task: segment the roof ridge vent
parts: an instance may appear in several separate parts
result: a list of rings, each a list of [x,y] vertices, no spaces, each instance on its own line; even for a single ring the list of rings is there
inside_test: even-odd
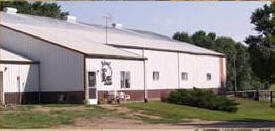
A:
[[[77,19],[77,17],[75,16],[68,15],[64,17],[64,20],[68,22],[75,23]]]
[[[123,28],[123,24],[115,23],[114,23],[111,25],[115,28],[116,28],[120,29]]]
[[[17,14],[17,11],[19,11],[15,8],[8,7],[4,7],[3,10],[5,13],[12,14]]]

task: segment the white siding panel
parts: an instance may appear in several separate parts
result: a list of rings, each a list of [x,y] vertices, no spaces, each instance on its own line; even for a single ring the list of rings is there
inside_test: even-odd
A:
[[[198,80],[197,63],[196,65],[197,61],[195,60],[197,60],[195,55],[180,53],[179,54],[179,72],[180,88],[192,88],[196,86],[199,79]],[[183,72],[187,72],[188,74],[188,80],[182,80],[181,77],[181,73]]]
[[[204,56],[196,56],[197,58],[197,75],[198,75],[197,85],[194,87],[203,88],[215,88],[220,87],[220,64],[219,59],[218,57]],[[211,80],[207,80],[206,74],[208,73],[211,73],[212,78]]]
[[[39,73],[38,69],[39,69],[38,65],[29,65],[11,64],[1,64],[1,72],[3,72],[3,86],[4,92],[19,92],[18,84],[17,81],[17,77],[20,77],[20,91],[23,92],[33,92],[38,91],[39,87]]]
[[[97,73],[96,78],[97,76],[97,84],[96,86],[98,90],[144,90],[144,78],[143,65],[143,61],[128,60],[124,60],[104,59],[95,59],[87,58],[86,60],[87,72],[92,71],[98,72]],[[113,82],[112,85],[104,85],[101,81],[101,71],[102,65],[101,63],[102,61],[111,62],[111,67],[113,72],[112,81]],[[120,71],[130,71],[131,75],[130,82],[131,83],[131,87],[129,88],[121,88],[120,79]]]
[[[179,53],[174,52],[156,51],[148,50],[144,50],[144,56],[149,59],[146,62],[146,77],[147,89],[171,89],[184,88],[189,89],[194,87],[201,88],[217,88],[221,86],[220,80],[220,63],[219,61],[220,57],[205,55],[198,55],[183,53]],[[153,81],[153,71],[160,71],[160,81]],[[136,53],[142,55],[142,49],[126,49],[122,48],[122,49]],[[188,72],[188,80],[186,81],[181,80],[181,72]],[[207,81],[206,77],[206,73],[211,73],[212,77],[211,81]],[[224,62],[224,69],[226,72],[226,66]],[[178,69],[178,61],[179,63],[179,72]],[[225,63],[225,58],[223,58]],[[180,86],[177,85],[180,84]]]
[[[79,53],[50,44],[43,41],[38,40],[26,35],[16,32],[10,30],[5,28],[1,28],[1,37],[2,47],[7,49],[11,51],[22,55],[35,61],[40,61],[41,86],[41,90],[44,91],[83,91],[84,87],[83,82],[83,55]]]
[[[149,58],[148,59],[148,61],[146,61],[146,72],[147,88],[150,89],[174,89],[178,88],[178,60],[177,53],[171,52],[157,51],[145,50],[144,53],[145,57]],[[153,79],[153,71],[159,71],[159,80],[155,81]]]

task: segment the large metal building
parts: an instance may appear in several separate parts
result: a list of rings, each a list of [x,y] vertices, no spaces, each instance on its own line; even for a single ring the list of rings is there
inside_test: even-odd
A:
[[[106,28],[103,26],[81,23],[70,19],[60,20],[44,17],[5,12],[1,12],[1,47],[14,53],[19,54],[34,61],[40,62],[38,70],[39,74],[37,87],[38,91],[33,91],[32,95],[38,94],[40,103],[81,103],[86,99],[89,103],[94,104],[98,103],[98,100],[105,99],[109,91],[121,91],[130,96],[130,101],[138,101],[146,99],[157,99],[168,94],[170,90],[185,88],[194,88],[192,87],[212,89],[217,92],[225,89],[226,68],[225,59],[223,54],[186,43],[174,41],[167,37],[152,32],[128,29],[115,25],[107,28],[107,40],[106,37]],[[3,88],[9,88],[4,84]]]

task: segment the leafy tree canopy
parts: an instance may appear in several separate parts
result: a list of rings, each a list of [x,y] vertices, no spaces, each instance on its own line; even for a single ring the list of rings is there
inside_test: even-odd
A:
[[[181,41],[190,43],[198,46],[217,51],[225,54],[227,61],[227,78],[226,85],[229,90],[234,90],[234,71],[236,68],[237,88],[238,90],[249,89],[257,89],[270,88],[269,84],[271,83],[271,43],[272,25],[271,16],[272,10],[271,5],[264,5],[263,8],[256,9],[252,14],[251,19],[251,23],[255,25],[255,30],[260,34],[256,35],[251,35],[246,38],[245,43],[248,45],[246,46],[238,42],[235,42],[232,38],[228,37],[217,37],[215,33],[211,32],[207,34],[205,31],[198,31],[191,35],[185,32],[177,32],[173,35],[173,39]],[[234,61],[236,66],[234,69]]]
[[[246,38],[245,42],[248,46],[249,54],[250,52],[251,57],[250,61],[252,69],[255,74],[255,79],[259,80],[259,81],[268,84],[272,83],[271,82],[271,74],[272,70],[271,61],[271,49],[272,39],[271,41],[272,35],[271,37],[272,31],[272,20],[271,16],[272,12],[272,8],[271,5],[264,5],[263,8],[259,8],[255,10],[252,14],[251,19],[251,23],[255,25],[255,29],[258,33],[258,35],[250,35]]]
[[[34,15],[44,16],[56,18],[61,19],[65,16],[70,14],[68,13],[70,12],[62,12],[60,8],[62,7],[60,6],[55,3],[37,2],[32,2],[20,1],[10,2],[6,1],[2,1],[1,3],[0,1],[0,10],[2,11],[4,7],[9,7],[16,8],[18,9],[18,13]]]

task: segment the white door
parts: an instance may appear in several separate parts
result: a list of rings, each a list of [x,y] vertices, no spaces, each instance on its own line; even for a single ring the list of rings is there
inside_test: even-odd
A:
[[[88,74],[88,80],[89,96],[89,104],[97,104],[97,88],[96,90],[97,81],[96,72],[94,71],[89,71]]]

